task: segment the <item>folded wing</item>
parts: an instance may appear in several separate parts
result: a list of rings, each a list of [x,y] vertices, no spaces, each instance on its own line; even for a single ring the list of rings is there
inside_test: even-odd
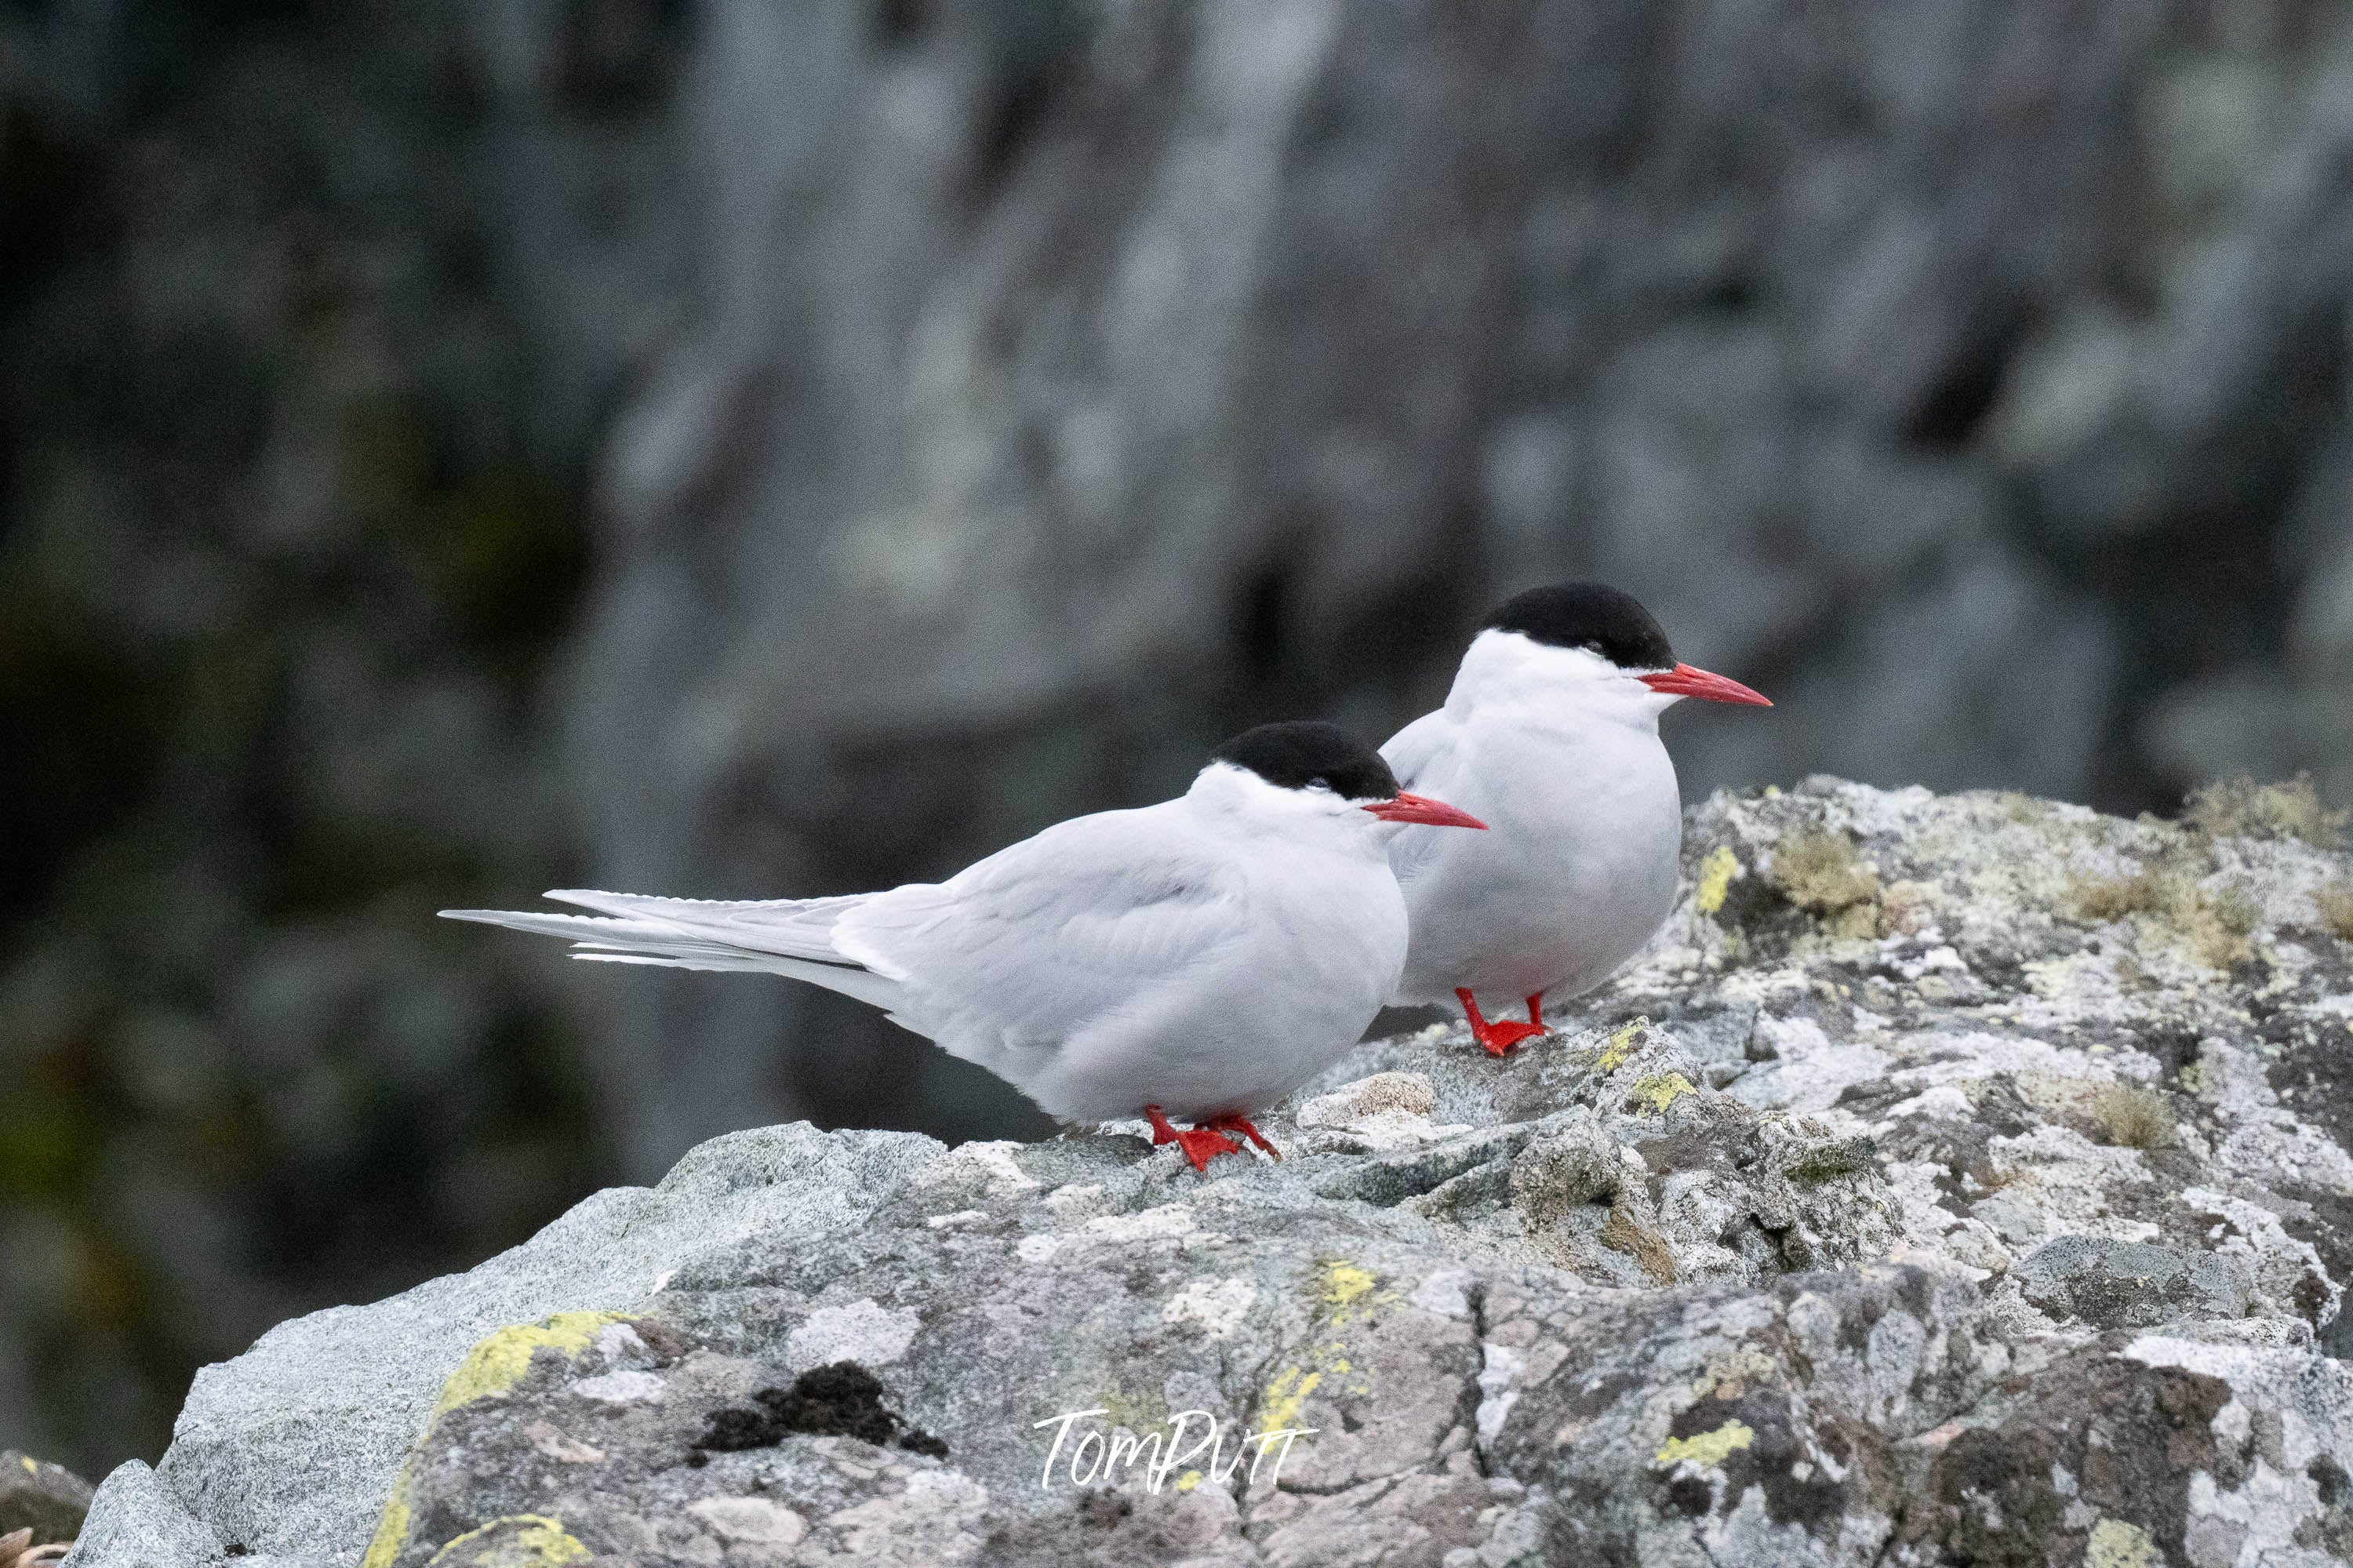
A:
[[[1164,807],[1076,818],[980,862],[944,885],[910,886],[874,895],[840,917],[833,933],[839,952],[906,988],[905,1019],[951,1051],[1021,1082],[1018,1060],[1126,1024],[1141,1029],[1177,1013],[1248,939],[1241,867],[1173,821]]]

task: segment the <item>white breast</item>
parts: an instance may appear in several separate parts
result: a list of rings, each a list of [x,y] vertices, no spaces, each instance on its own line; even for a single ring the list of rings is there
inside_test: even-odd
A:
[[[1448,1003],[1458,987],[1505,1002],[1541,991],[1556,1001],[1594,988],[1641,948],[1672,906],[1680,844],[1680,800],[1672,762],[1655,730],[1655,710],[1578,707],[1552,692],[1537,701],[1456,702],[1410,726],[1384,748],[1407,788],[1459,804],[1488,823],[1489,831],[1398,840],[1391,854],[1410,916],[1410,945],[1395,1001],[1409,1004]]]

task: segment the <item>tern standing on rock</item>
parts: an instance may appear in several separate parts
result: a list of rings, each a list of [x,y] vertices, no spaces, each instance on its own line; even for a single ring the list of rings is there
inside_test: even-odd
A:
[[[1247,1118],[1296,1088],[1354,1046],[1394,989],[1408,947],[1408,913],[1388,856],[1401,824],[1481,828],[1485,824],[1444,802],[1402,792],[1386,762],[1363,742],[1325,723],[1264,725],[1224,744],[1180,799],[1069,820],[983,860],[944,883],[828,898],[725,903],[575,890],[546,895],[596,915],[449,909],[445,916],[574,938],[576,959],[776,973],[810,981],[884,1009],[893,1021],[1008,1081],[1051,1115],[1077,1123],[1143,1116],[1159,1144],[1175,1142],[1198,1171],[1215,1154],[1241,1152],[1231,1132],[1280,1157]]]
[[[1399,839],[1390,855],[1412,919],[1409,950],[1395,1001],[1406,1006],[1459,1001],[1480,1044],[1495,1056],[1545,1030],[1541,1010],[1546,993],[1564,1000],[1594,988],[1641,948],[1670,911],[1677,884],[1682,810],[1673,767],[1658,733],[1659,715],[1681,697],[1771,706],[1767,698],[1735,681],[1677,662],[1659,624],[1632,597],[1600,584],[1567,582],[1530,590],[1502,605],[1471,643],[1443,707],[1405,726],[1381,750],[1406,788],[1433,792],[1481,816],[1493,830],[1482,835]],[[1527,1022],[1484,1017],[1477,998],[1525,1000]]]

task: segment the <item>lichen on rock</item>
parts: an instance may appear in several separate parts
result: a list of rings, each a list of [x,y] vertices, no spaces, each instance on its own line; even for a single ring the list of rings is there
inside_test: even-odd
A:
[[[199,1380],[164,1466],[110,1478],[79,1561],[96,1568],[259,1563],[413,1568],[470,1560],[730,1564],[1759,1563],[2325,1563],[2353,1552],[2353,1388],[2337,1308],[2353,1261],[2353,1094],[2335,1069],[2353,1043],[2353,948],[2326,912],[2353,870],[2291,810],[2242,801],[2188,824],[2121,821],[2015,796],[1888,792],[1818,779],[1789,791],[1713,798],[1688,818],[1685,897],[1639,961],[1501,1064],[1450,1024],[1370,1044],[1261,1122],[1289,1157],[1193,1171],[1124,1131],[948,1150],[915,1135],[762,1128],[700,1147],[658,1189],[600,1193],[522,1248],[385,1302],[293,1321]]]

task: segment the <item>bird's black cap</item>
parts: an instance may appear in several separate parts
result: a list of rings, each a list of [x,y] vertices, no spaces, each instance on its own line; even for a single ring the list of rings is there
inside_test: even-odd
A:
[[[1664,632],[1647,610],[1632,597],[1606,585],[1589,582],[1565,582],[1529,589],[1509,599],[1489,617],[1484,628],[1521,633],[1540,643],[1567,648],[1586,648],[1625,670],[1671,669],[1676,662]]]
[[[1241,767],[1281,788],[1299,789],[1322,786],[1350,800],[1395,799],[1400,788],[1390,768],[1377,752],[1345,729],[1321,721],[1288,721],[1260,726],[1226,741],[1212,753],[1213,759]]]

